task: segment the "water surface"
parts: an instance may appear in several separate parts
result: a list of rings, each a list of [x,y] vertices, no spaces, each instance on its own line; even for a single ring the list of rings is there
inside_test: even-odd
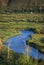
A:
[[[10,49],[18,53],[26,53],[27,52],[26,47],[27,49],[26,40],[27,40],[32,37],[30,35],[34,34],[34,32],[32,31],[24,30],[20,32],[22,33],[21,34],[15,37],[10,38],[7,40],[5,45],[8,46],[9,44]],[[38,50],[34,48],[29,46],[28,51],[28,55],[32,57],[33,58],[35,58],[39,59],[44,60],[44,55],[38,51]]]

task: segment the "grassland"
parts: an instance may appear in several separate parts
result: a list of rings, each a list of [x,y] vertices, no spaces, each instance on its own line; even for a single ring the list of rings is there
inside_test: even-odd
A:
[[[18,35],[20,33],[19,30],[26,29],[31,29],[35,30],[36,33],[40,33],[44,33],[44,31],[42,32],[43,26],[44,28],[44,23],[42,21],[42,23],[37,22],[39,21],[40,21],[40,19],[43,21],[44,15],[40,14],[41,15],[37,14],[38,15],[32,14],[0,14],[0,38],[3,38],[4,41],[5,39],[10,37],[13,36]],[[30,23],[30,21],[31,21],[31,22]],[[38,20],[38,21],[37,21],[37,20]]]
[[[27,40],[27,44],[31,45],[30,44],[35,44],[35,46],[38,50],[41,50],[42,52],[44,52],[44,14],[28,14],[27,13],[25,14],[24,13],[22,14],[20,13],[20,14],[17,13],[16,14],[13,13],[11,14],[9,13],[9,14],[0,14],[0,37],[4,43],[9,38],[13,36],[19,35],[21,33],[20,30],[25,30],[25,29],[32,30],[35,32],[35,34],[31,35],[32,38],[31,39]],[[10,64],[7,65],[12,65],[13,62],[13,65],[15,64],[15,65],[18,65],[19,62],[19,65],[23,64],[22,65],[27,65],[28,64],[28,65],[32,65],[31,63],[33,63],[33,65],[44,65],[44,62],[43,61],[38,64],[38,60],[36,62],[34,62],[35,60],[32,59],[33,59],[28,57],[27,59],[26,59],[26,56],[25,57],[24,56],[21,56],[19,57],[19,55],[17,55],[17,57],[14,57],[14,58],[10,58],[10,60],[8,62],[7,59],[4,59],[3,63],[5,62],[5,60],[7,61],[6,63],[10,63]],[[6,51],[7,49],[4,47],[4,49],[3,50],[2,49],[0,54],[2,54],[2,55],[0,55],[2,58],[5,58],[8,55],[6,54],[7,52]],[[13,55],[10,55],[10,57],[14,56],[15,53],[13,52],[9,54],[13,54]],[[13,60],[12,63],[10,63],[11,59]],[[3,57],[3,54],[5,54],[4,57]],[[25,61],[23,61],[23,57]],[[5,65],[5,64],[1,64],[1,65]],[[21,60],[22,62],[20,63]],[[17,60],[15,60],[17,58]],[[32,60],[30,61],[30,59]],[[14,62],[14,60],[16,61]],[[30,64],[28,64],[30,62]],[[26,61],[27,60],[27,62]],[[43,39],[43,40],[42,40]],[[37,47],[36,46],[37,46]],[[5,52],[4,51],[5,51]],[[6,56],[5,55],[6,55]],[[16,55],[15,55],[16,56]],[[25,59],[26,59],[26,60]],[[28,59],[28,60],[27,60]],[[29,60],[29,61],[28,60]],[[33,62],[34,62],[34,63]],[[15,63],[16,63],[16,64]]]
[[[4,41],[2,42],[6,41],[9,37],[15,36],[20,34],[20,30],[26,29],[30,29],[34,31],[36,34],[32,35],[31,43],[32,42],[33,42],[40,46],[44,46],[44,42],[42,43],[40,39],[42,39],[43,38],[44,40],[44,15],[42,14],[20,14],[16,13],[18,14],[0,14],[0,38]],[[30,43],[30,40],[29,41]]]
[[[8,48],[4,46],[3,46],[2,50],[0,52],[0,65],[28,65],[26,64],[31,65],[44,65],[44,61],[39,62],[38,60],[33,59],[29,56],[28,56],[25,54],[19,54],[10,50],[9,51],[9,59],[8,56]]]

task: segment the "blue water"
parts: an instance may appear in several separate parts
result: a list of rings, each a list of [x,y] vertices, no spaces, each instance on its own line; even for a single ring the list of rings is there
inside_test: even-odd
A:
[[[26,40],[27,40],[32,37],[29,36],[35,33],[32,31],[23,30],[22,32],[21,30],[21,34],[15,37],[9,38],[5,43],[6,47],[7,46],[9,45],[10,49],[18,53],[26,53],[26,49],[27,45],[26,44]],[[38,51],[38,50],[34,48],[29,46],[28,55],[31,56],[31,57],[37,59],[35,58],[39,59],[44,60],[44,55]]]

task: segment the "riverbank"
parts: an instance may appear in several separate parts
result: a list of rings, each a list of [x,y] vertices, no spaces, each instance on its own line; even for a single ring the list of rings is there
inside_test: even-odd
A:
[[[31,57],[24,54],[19,54],[14,52],[10,50],[9,51],[9,59],[8,56],[8,48],[4,46],[3,47],[3,48],[0,52],[0,65],[7,65],[5,64],[12,65],[23,65],[21,64],[25,65],[29,64],[27,65],[31,64],[29,65],[36,65],[34,64],[39,65],[44,65],[44,59],[43,61],[39,60],[36,59],[36,60],[32,58]]]
[[[26,42],[26,44],[31,46],[37,49],[42,53],[44,54],[44,43],[43,38],[44,40],[44,34],[33,34],[32,36],[31,34],[31,39],[28,39]]]

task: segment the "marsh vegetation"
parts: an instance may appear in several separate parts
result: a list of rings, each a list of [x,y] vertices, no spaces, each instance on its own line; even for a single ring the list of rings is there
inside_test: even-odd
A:
[[[30,14],[26,13],[27,14],[22,13],[24,14],[20,13],[19,15],[19,13],[13,14],[15,13],[9,14],[11,13],[7,14],[0,14],[0,38],[2,39],[3,43],[4,44],[4,43],[8,38],[19,35],[21,33],[20,30],[32,30],[36,33],[31,35],[32,38],[27,40],[27,44],[30,45],[31,44],[32,45],[33,43],[33,46],[38,49],[38,50],[44,54],[44,14],[32,14],[34,13]],[[0,62],[1,60],[0,65],[7,65],[5,64],[10,65],[19,65],[17,64],[22,65],[44,65],[44,61],[38,60],[39,59],[34,59],[26,55],[15,53],[15,52],[10,50],[10,57],[8,60],[7,57],[8,52],[6,47],[4,46],[3,46],[2,50],[0,52]],[[35,45],[36,46],[34,46],[34,45]]]

